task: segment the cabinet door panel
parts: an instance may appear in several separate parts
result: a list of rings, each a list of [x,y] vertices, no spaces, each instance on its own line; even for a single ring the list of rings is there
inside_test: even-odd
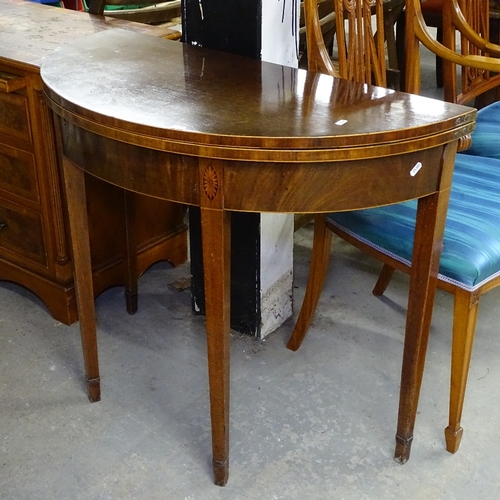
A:
[[[46,254],[43,233],[43,226],[40,212],[27,209],[0,199],[0,254],[8,254],[12,257],[15,253],[15,260],[20,260],[20,256],[26,258],[43,265],[46,265]]]
[[[38,202],[39,198],[37,185],[37,181],[34,157],[31,153],[26,152],[0,144],[0,188],[10,193],[13,193],[33,201]]]
[[[21,95],[15,94],[7,94],[0,92],[0,133],[5,135],[31,143],[32,141],[29,120],[28,105],[27,98]]]

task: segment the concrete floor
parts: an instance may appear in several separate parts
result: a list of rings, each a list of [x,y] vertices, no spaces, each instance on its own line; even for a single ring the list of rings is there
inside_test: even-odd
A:
[[[179,291],[171,284],[189,274],[187,265],[174,269],[163,263],[154,266],[140,279],[140,311],[133,317],[124,311],[123,288],[110,289],[97,299],[98,328],[103,401],[91,405],[86,398],[78,324],[68,327],[54,321],[36,297],[15,284],[0,283],[0,499],[5,500],[65,499],[170,499],[174,500],[249,499],[494,499],[500,497],[500,461],[499,407],[496,399],[500,378],[500,344],[497,340],[499,288],[482,297],[463,421],[465,430],[461,448],[454,456],[445,451],[443,430],[447,423],[452,297],[438,291],[411,459],[403,467],[392,460],[397,410],[408,278],[398,273],[382,301],[370,294],[381,264],[336,239],[328,280],[314,323],[301,349],[295,353],[284,348],[294,321],[289,320],[263,343],[235,333],[232,338],[231,425],[230,479],[225,489],[212,484],[204,318],[191,313],[189,290]],[[296,233],[296,299],[300,305],[307,272],[312,230],[309,226]]]

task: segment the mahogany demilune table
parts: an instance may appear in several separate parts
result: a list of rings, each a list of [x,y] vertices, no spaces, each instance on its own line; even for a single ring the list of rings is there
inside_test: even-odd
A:
[[[65,183],[68,203],[82,340],[89,397],[92,402],[101,399],[84,178],[85,173],[131,191],[201,208],[214,479],[216,484],[224,485],[228,477],[229,425],[229,319],[230,219],[231,211],[313,213],[349,210],[395,203],[414,198],[419,199],[403,358],[399,413],[396,440],[396,459],[404,463],[409,457],[430,324],[447,205],[458,139],[472,131],[476,112],[469,108],[352,82],[120,30],[111,30],[62,46],[44,60],[41,72],[46,100],[60,122]]]

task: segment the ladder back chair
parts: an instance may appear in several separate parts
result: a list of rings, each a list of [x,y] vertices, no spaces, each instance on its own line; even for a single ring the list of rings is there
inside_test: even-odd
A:
[[[480,296],[500,284],[500,147],[498,139],[500,132],[500,103],[493,103],[479,111],[476,129],[470,138],[460,142],[459,148],[468,150],[458,154],[456,160],[439,271],[437,286],[454,295],[454,305],[449,424],[445,431],[446,449],[453,453],[458,450],[462,435],[461,418]],[[429,32],[420,9],[420,0],[406,0],[407,25],[406,30],[407,64],[406,87],[412,94],[420,91],[420,43],[443,59],[446,99],[459,103],[467,103],[482,93],[499,85],[500,79],[500,46],[492,44],[470,27],[488,19],[488,2],[481,0],[444,0],[443,23],[443,44],[437,42]],[[316,216],[310,274],[304,301],[297,323],[287,346],[293,350],[298,349],[311,322],[324,281],[330,252],[331,232],[384,263],[382,271],[373,291],[375,295],[383,294],[395,269],[410,273],[416,210],[416,201],[401,204],[358,211]],[[455,35],[458,31],[461,36],[461,51],[456,50]],[[457,73],[461,69],[461,91],[457,92]],[[321,44],[312,38],[311,43],[320,48]]]

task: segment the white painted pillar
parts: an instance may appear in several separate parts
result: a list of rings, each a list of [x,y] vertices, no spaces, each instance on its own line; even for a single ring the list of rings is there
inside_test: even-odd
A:
[[[233,235],[232,264],[231,326],[237,330],[263,338],[282,324],[292,313],[293,267],[293,215],[273,214],[240,214],[234,213],[232,223]],[[297,49],[299,22],[299,0],[209,0],[183,0],[183,42],[248,56],[291,67],[298,67]],[[192,209],[190,213],[190,237],[191,247],[192,291],[194,308],[203,312],[204,298],[202,260],[199,250],[201,233],[198,227],[199,211]],[[269,92],[276,92],[275,80],[271,77],[268,83],[264,72],[262,86],[269,85]],[[283,74],[284,82],[283,90],[285,98],[288,87],[286,81],[287,73],[276,65],[276,70]]]
[[[261,266],[260,270],[261,296],[261,324],[260,337],[263,338],[280,326],[292,314],[293,288],[293,238],[294,216],[289,214],[278,214],[262,213],[261,218]],[[265,61],[294,67],[298,67],[298,36],[300,7],[299,0],[262,0],[262,38],[261,59]],[[267,82],[263,81],[264,87]]]

